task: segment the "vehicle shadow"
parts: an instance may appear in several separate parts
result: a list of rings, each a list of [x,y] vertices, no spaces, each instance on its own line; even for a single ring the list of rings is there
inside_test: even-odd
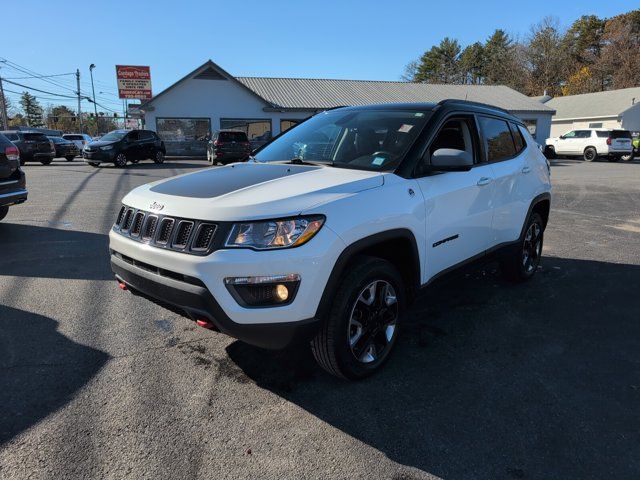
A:
[[[0,226],[0,249],[2,253],[0,260],[0,274],[12,276],[69,279],[108,280],[113,279],[109,263],[107,235],[42,226],[27,225],[2,222]],[[54,226],[66,227],[65,222],[52,222]],[[34,260],[46,258],[46,262]]]
[[[230,359],[250,378],[260,386],[297,405],[336,428],[384,453],[392,460],[447,479],[506,478],[637,478],[640,472],[640,321],[640,266],[546,257],[536,278],[529,283],[515,286],[500,281],[495,268],[470,273],[433,286],[411,309],[392,359],[379,374],[360,382],[350,383],[334,379],[317,368],[307,349],[284,352],[268,352],[235,341],[227,349]]]
[[[57,331],[57,322],[51,318],[18,309],[0,305],[0,446],[25,430],[59,409],[72,400],[74,394],[90,380],[103,366],[110,356],[101,351],[75,343]]]

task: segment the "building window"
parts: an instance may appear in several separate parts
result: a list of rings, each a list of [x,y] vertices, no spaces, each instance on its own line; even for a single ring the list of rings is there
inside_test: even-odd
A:
[[[301,122],[301,120],[280,120],[280,131],[281,133],[286,131]]]
[[[537,120],[535,119],[524,119],[523,122],[527,128],[529,132],[534,139],[537,139]]]
[[[168,155],[206,155],[206,144],[211,131],[211,122],[209,118],[156,118],[156,131],[158,135],[165,143]]]
[[[589,123],[588,127],[591,128],[602,128],[603,124],[602,122],[597,122],[595,123]]]
[[[221,129],[231,129],[244,131],[247,135],[253,148],[256,148],[262,145],[271,139],[272,135],[272,128],[271,119],[243,119],[221,118],[220,121],[220,125]]]

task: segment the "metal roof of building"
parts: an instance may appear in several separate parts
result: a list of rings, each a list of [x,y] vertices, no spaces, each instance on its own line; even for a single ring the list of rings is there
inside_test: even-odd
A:
[[[640,103],[640,87],[623,89],[560,97],[556,97],[544,104],[556,110],[556,114],[553,120],[603,117],[610,116],[617,116],[634,105],[634,100],[636,105]]]
[[[341,106],[361,105],[381,103],[432,102],[436,103],[445,99],[456,99],[473,101],[493,105],[512,112],[532,112],[553,113],[553,109],[506,86],[430,84],[387,81],[348,80],[330,79],[247,77],[236,77],[236,79],[276,108],[291,109],[323,109]]]

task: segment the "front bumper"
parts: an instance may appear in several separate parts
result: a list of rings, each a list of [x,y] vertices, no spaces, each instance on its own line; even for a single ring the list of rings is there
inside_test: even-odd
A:
[[[102,151],[103,150],[91,151],[89,152],[85,150],[82,151],[82,156],[85,161],[90,162],[113,162],[115,155],[114,156],[115,149],[110,149],[112,150]]]
[[[210,321],[222,332],[251,344],[267,348],[281,348],[312,333],[317,325],[316,312],[333,266],[344,247],[342,240],[326,226],[308,244],[297,248],[259,252],[245,249],[219,249],[203,257],[159,248],[132,240],[114,231],[110,233],[111,264],[116,277],[136,293],[185,313],[192,319],[204,318]],[[244,307],[235,299],[224,284],[224,279],[228,277],[290,274],[299,274],[301,279],[294,301],[286,305],[257,308]]]

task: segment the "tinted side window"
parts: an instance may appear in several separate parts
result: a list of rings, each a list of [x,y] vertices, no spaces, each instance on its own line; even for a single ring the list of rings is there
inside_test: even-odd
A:
[[[576,138],[586,139],[591,137],[591,131],[589,130],[579,130],[577,131],[576,132]]]
[[[131,131],[127,136],[128,140],[132,141],[136,141],[139,140],[139,132],[137,131]]]
[[[141,131],[140,133],[139,131],[140,139],[143,140],[154,140],[154,136],[153,136],[152,132],[148,131]]]
[[[526,142],[519,128],[514,123],[510,123],[511,131],[512,131],[513,139],[515,146],[516,152],[519,153],[526,147]]]
[[[609,136],[609,132],[607,131],[596,131],[597,137],[604,138],[608,138]]]
[[[38,133],[26,133],[23,135],[25,140],[32,141],[47,141],[48,139],[44,134]]]
[[[481,126],[482,134],[488,161],[494,162],[506,159],[514,156],[516,152],[512,136],[507,122],[503,120],[487,117],[479,116],[479,122]]]
[[[13,141],[19,141],[20,139],[18,135],[19,134],[13,133],[8,133],[4,135],[10,140]]]

